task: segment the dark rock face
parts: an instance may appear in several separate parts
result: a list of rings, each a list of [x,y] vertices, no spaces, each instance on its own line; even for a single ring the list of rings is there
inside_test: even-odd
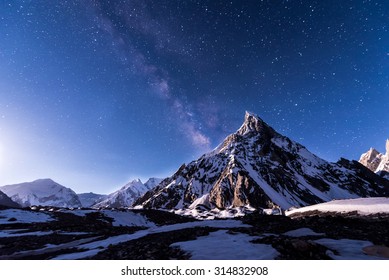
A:
[[[212,207],[223,208],[248,205],[257,208],[267,208],[277,205],[285,209],[294,206],[303,206],[336,199],[371,196],[389,196],[389,181],[381,178],[357,162],[343,159],[336,163],[330,163],[314,155],[303,146],[278,133],[255,115],[246,112],[244,123],[237,132],[229,136],[213,151],[186,165],[181,166],[179,170],[172,176],[166,179],[154,189],[133,203],[148,208],[182,208],[189,207],[200,200],[202,204],[208,204]]]
[[[387,180],[389,180],[389,172],[385,171],[380,171],[376,173],[378,174],[376,175],[378,175],[383,178]]]
[[[0,206],[3,206],[13,208],[18,208],[21,207],[10,198],[7,195],[0,191]]]

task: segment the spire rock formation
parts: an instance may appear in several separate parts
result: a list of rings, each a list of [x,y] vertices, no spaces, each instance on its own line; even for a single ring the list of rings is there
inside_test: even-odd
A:
[[[244,122],[237,132],[230,135],[214,150],[187,165],[182,165],[172,176],[165,179],[160,184],[140,198],[136,200],[133,206],[148,208],[161,208],[174,209],[195,207],[200,204],[210,208],[224,208],[246,206],[257,208],[270,208],[276,206],[287,209],[293,206],[303,206],[336,199],[389,195],[389,182],[375,174],[357,162],[342,159],[336,163],[330,163],[309,152],[305,147],[280,134],[254,114],[246,112]]]
[[[386,142],[386,152],[387,153],[383,154],[379,152],[375,149],[374,148],[370,148],[366,153],[362,154],[359,160],[360,163],[364,165],[372,171],[376,173],[385,178],[389,179],[389,139],[387,139]]]

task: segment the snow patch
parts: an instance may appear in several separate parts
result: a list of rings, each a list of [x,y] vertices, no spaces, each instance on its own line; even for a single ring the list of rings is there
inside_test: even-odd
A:
[[[79,259],[88,257],[96,255],[99,252],[105,249],[110,245],[113,245],[141,238],[150,234],[156,233],[160,233],[183,229],[197,227],[203,227],[226,228],[247,227],[251,227],[251,226],[244,224],[240,221],[234,220],[216,220],[214,221],[201,221],[185,223],[169,225],[158,227],[152,228],[145,230],[138,231],[132,234],[127,234],[110,237],[106,239],[84,244],[77,247],[79,249],[85,249],[88,251],[83,252],[67,254],[61,255],[54,258],[55,259],[65,260],[66,259]]]
[[[318,233],[309,228],[300,228],[298,229],[289,231],[284,233],[283,235],[289,236],[292,237],[296,237],[313,236],[319,236],[326,235],[323,233]]]
[[[38,236],[49,235],[55,233],[52,231],[46,231],[28,232],[22,232],[21,231],[25,231],[23,230],[4,230],[0,231],[0,238],[8,237],[12,237],[29,236]]]
[[[100,212],[102,213],[107,217],[114,219],[112,223],[113,226],[133,226],[150,227],[154,227],[156,226],[153,222],[149,221],[146,217],[138,213],[135,213],[131,211],[122,211],[108,210],[104,210]]]
[[[53,221],[56,220],[50,215],[45,213],[39,212],[35,212],[26,210],[16,209],[7,209],[5,210],[0,210],[0,224],[24,223],[41,223]],[[17,219],[14,221],[8,221],[13,218]]]
[[[171,244],[172,247],[177,246],[181,249],[190,253],[193,260],[232,260],[236,259],[243,260],[269,260],[274,259],[280,254],[271,245],[263,244],[255,244],[250,242],[255,238],[246,234],[238,233],[230,233],[226,230],[220,230],[211,233],[207,236],[200,237],[195,240],[175,243]]]
[[[325,238],[325,239],[314,240],[315,242],[326,247],[330,249],[326,254],[333,259],[338,260],[383,260],[384,258],[368,255],[363,252],[363,248],[374,245],[368,241],[359,240],[343,239],[338,240]],[[335,254],[332,250],[336,251]]]
[[[344,213],[356,211],[361,215],[367,215],[381,213],[389,213],[389,198],[383,197],[378,197],[374,198],[362,198],[339,200],[335,200],[328,202],[309,206],[291,210],[284,213],[288,216],[298,213],[303,213],[309,211],[315,211],[315,210],[323,212],[339,212]]]

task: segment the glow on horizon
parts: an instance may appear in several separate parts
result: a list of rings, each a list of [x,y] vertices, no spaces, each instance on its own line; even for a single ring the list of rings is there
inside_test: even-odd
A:
[[[170,176],[183,164],[195,160],[239,128],[246,110],[254,112],[278,132],[303,145],[312,152],[328,161],[336,161],[341,157],[356,159],[371,146],[379,149],[388,137],[389,116],[387,19],[389,14],[389,2],[350,1],[336,5],[327,1],[285,1],[282,8],[274,1],[181,1],[119,1],[114,5],[108,1],[47,1],[46,6],[34,1],[17,1],[5,0],[0,2],[0,91],[0,185],[49,178],[78,192],[110,193],[131,180]]]

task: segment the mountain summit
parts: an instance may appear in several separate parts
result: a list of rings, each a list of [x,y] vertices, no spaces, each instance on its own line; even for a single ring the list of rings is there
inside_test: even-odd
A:
[[[81,205],[77,195],[74,191],[59,184],[50,179],[39,179],[32,182],[20,183],[21,184],[9,185],[0,187],[0,190],[6,194],[15,202],[19,204],[24,207],[35,205],[49,206],[64,207],[80,207]]]
[[[1,191],[0,192],[0,208],[1,210],[1,206],[16,208],[19,208],[20,206],[9,198],[6,194]]]
[[[151,178],[143,184],[140,179],[134,180],[128,183],[118,190],[110,194],[104,199],[92,205],[92,207],[97,208],[118,207],[116,208],[126,207],[130,206],[134,201],[160,183],[162,179],[155,178]]]
[[[389,139],[387,139],[386,142],[386,152],[387,153],[383,154],[379,152],[375,149],[374,148],[370,148],[366,153],[362,154],[359,160],[360,163],[364,165],[372,171],[376,173],[382,174],[382,176],[389,178]]]
[[[264,121],[254,114],[247,111],[246,110],[244,122],[242,125],[236,133],[242,136],[246,134],[253,133],[259,133],[263,132],[265,133],[274,132],[274,130],[267,125]]]
[[[191,208],[201,204],[210,208],[216,207],[222,209],[231,207],[248,206],[256,208],[267,208],[277,205],[285,209],[295,206],[303,206],[336,199],[372,196],[382,196],[389,195],[388,181],[381,178],[357,162],[342,159],[336,163],[330,163],[314,155],[303,146],[280,134],[254,114],[246,112],[243,124],[236,132],[228,136],[216,149],[192,162],[179,168],[176,173],[162,181],[157,187],[148,192],[134,203],[135,206],[141,206],[147,208]]]

